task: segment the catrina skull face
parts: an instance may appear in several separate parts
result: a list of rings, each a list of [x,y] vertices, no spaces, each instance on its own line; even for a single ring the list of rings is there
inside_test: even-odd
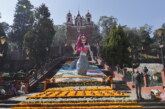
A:
[[[87,40],[86,36],[82,35],[84,36],[81,36],[81,41],[84,45],[85,44]]]

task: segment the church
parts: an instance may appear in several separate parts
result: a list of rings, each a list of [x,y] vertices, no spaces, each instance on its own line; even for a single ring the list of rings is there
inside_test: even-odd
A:
[[[74,43],[75,45],[78,36],[81,34],[83,34],[87,36],[89,43],[90,41],[90,40],[92,36],[92,28],[93,26],[92,17],[89,11],[87,13],[85,16],[85,17],[80,15],[79,10],[77,16],[74,16],[74,19],[71,13],[70,14],[70,10],[67,14],[66,19],[66,27],[67,31],[66,36],[67,34],[67,40],[66,44],[69,46]]]

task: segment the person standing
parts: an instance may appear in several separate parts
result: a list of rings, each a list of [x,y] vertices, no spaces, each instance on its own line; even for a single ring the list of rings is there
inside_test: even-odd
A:
[[[13,93],[14,96],[18,96],[18,93],[16,88],[12,82],[11,87],[11,89]]]
[[[136,95],[138,100],[143,100],[141,93],[142,79],[143,79],[138,69],[137,69],[135,73],[133,75],[133,85],[135,86],[136,90]]]

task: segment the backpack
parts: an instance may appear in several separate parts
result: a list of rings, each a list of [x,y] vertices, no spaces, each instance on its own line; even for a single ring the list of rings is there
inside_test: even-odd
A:
[[[141,75],[142,74],[138,73],[135,79],[136,79],[137,82],[141,82]]]

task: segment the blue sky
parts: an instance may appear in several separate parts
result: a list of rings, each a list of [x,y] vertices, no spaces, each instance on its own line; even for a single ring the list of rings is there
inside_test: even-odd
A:
[[[160,28],[163,23],[165,23],[165,16],[164,12],[165,8],[165,0],[30,0],[31,4],[37,7],[44,3],[48,6],[49,9],[51,14],[51,18],[53,19],[55,25],[62,24],[66,21],[66,14],[68,13],[69,9],[73,16],[76,16],[79,9],[81,15],[85,15],[88,11],[89,10],[92,15],[92,19],[96,24],[101,16],[113,16],[117,18],[118,19],[118,23],[122,25],[126,25],[129,27],[137,27],[145,25],[143,24],[148,24],[152,26],[153,26],[153,30]],[[0,18],[0,22],[4,21],[10,24],[14,23],[13,22],[15,7],[17,0],[0,0],[0,11],[2,18]]]

